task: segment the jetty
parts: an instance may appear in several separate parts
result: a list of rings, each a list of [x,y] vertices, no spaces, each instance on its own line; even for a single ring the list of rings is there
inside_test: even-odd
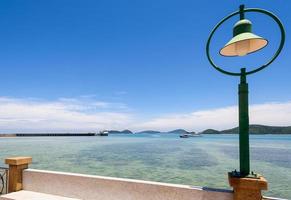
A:
[[[15,133],[13,134],[0,134],[0,137],[48,137],[52,136],[53,137],[60,136],[64,137],[81,136],[96,136],[96,133]]]

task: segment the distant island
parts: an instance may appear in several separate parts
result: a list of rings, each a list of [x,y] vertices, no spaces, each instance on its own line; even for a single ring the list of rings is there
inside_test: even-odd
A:
[[[127,130],[120,131],[116,130],[108,130],[108,133],[111,134],[133,134],[133,132],[129,130],[125,129]]]
[[[252,124],[254,125],[250,125],[249,130],[250,134],[291,134],[291,126],[271,126]],[[179,134],[195,134],[195,132],[190,132],[183,129],[175,129],[177,130],[167,131],[169,132],[164,132],[152,130],[148,130],[144,131],[136,132],[136,134],[141,134],[139,133],[146,134],[160,134],[158,133],[167,134],[174,134],[172,133]],[[212,129],[208,129],[201,132],[198,134],[238,134],[239,130],[238,127],[236,127],[234,128],[228,129],[219,131],[219,130]]]
[[[136,132],[136,134],[146,134],[144,133],[149,134],[158,134],[162,132],[158,131],[150,130],[146,130],[144,131]]]
[[[165,133],[173,133],[186,134],[195,134],[195,132],[189,132],[183,129],[178,129],[171,131]]]
[[[250,125],[249,129],[249,133],[252,134],[291,134],[291,126],[271,126],[252,124],[254,125]],[[201,132],[198,133],[201,134],[238,134],[239,130],[238,127],[233,128],[229,129],[218,131],[220,130],[211,129],[207,129]],[[136,134],[141,134],[139,133],[148,134],[153,134],[157,133],[168,134],[174,134],[172,133],[179,134],[195,134],[195,132],[190,132],[183,129],[178,129],[170,131],[166,132],[163,132],[152,130],[136,132]]]
[[[254,125],[250,125],[250,129],[249,130],[250,134],[291,134],[291,126],[269,126],[253,124]],[[0,137],[15,137],[36,136],[95,136],[99,134],[94,133],[8,133],[0,133]],[[170,131],[164,132],[153,130],[148,130],[136,132],[132,132],[131,130],[126,129],[121,131],[117,130],[108,130],[106,131],[110,134],[181,134],[179,135],[188,134],[195,134],[195,132],[190,132],[183,129],[177,129]],[[237,126],[234,128],[228,129],[219,131],[219,130],[212,129],[208,129],[198,133],[201,134],[238,134],[239,130]]]
[[[252,134],[291,134],[291,126],[272,126],[258,125],[254,124],[249,126],[249,133]],[[228,129],[220,131],[212,129],[208,129],[206,130],[201,132],[201,134],[237,134],[239,133],[239,129],[238,127],[234,127],[236,128]]]
[[[109,134],[166,134],[166,133],[170,134],[174,133],[177,134],[181,134],[196,133],[194,132],[189,132],[183,129],[178,129],[166,132],[164,132],[153,130],[146,130],[137,132],[133,132],[127,129],[122,131],[114,130],[107,130]]]

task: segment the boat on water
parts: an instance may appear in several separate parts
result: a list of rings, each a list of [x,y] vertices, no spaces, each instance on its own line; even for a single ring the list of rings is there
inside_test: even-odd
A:
[[[95,135],[100,136],[108,136],[109,134],[109,132],[107,131],[101,131]]]
[[[183,138],[196,137],[200,137],[203,135],[199,134],[183,134],[178,137]]]

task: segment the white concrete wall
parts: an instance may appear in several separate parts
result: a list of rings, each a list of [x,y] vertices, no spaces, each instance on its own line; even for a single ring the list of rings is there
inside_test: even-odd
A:
[[[69,197],[87,200],[232,200],[233,196],[232,192],[228,191],[220,191],[182,185],[160,183],[136,180],[115,178],[67,173],[38,170],[28,169],[23,173],[24,190],[32,191]]]
[[[289,200],[287,199],[278,198],[270,197],[264,197],[263,200]]]

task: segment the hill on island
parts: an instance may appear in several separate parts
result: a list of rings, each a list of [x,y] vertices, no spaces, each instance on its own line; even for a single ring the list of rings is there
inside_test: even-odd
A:
[[[250,125],[249,129],[249,133],[252,134],[291,134],[291,126],[271,126],[259,125],[253,124],[255,125]],[[228,129],[220,131],[212,129],[208,129],[204,131],[201,132],[201,134],[238,134],[239,132],[239,131],[238,127],[234,127],[236,128]]]
[[[172,133],[181,134],[185,134],[189,133],[189,132],[183,129],[177,129],[172,131],[166,132],[168,133]]]
[[[136,134],[146,134],[144,133],[151,134],[155,134],[162,133],[160,131],[150,130],[146,130],[144,131],[136,132]]]
[[[169,132],[164,132],[153,130],[148,130],[137,132],[135,133],[138,134],[160,134],[158,133],[167,134],[188,134],[190,133],[195,134],[195,132],[189,132],[183,129],[175,129],[177,130],[167,131]]]
[[[111,134],[133,134],[133,132],[129,130],[125,129],[127,130],[120,131],[116,130],[109,130],[108,133]]]
[[[249,130],[250,134],[291,134],[291,126],[271,126],[252,124],[254,125],[250,125]],[[195,134],[195,132],[189,132],[183,129],[175,129],[175,130],[164,132],[153,130],[147,130],[136,132],[134,133],[139,134],[188,134]],[[234,127],[236,128],[227,129],[219,131],[220,130],[211,129],[207,129],[199,133],[202,134],[238,134],[239,130],[238,127]],[[133,134],[133,132],[129,130],[117,131],[119,130],[111,130],[110,129],[109,134]]]

